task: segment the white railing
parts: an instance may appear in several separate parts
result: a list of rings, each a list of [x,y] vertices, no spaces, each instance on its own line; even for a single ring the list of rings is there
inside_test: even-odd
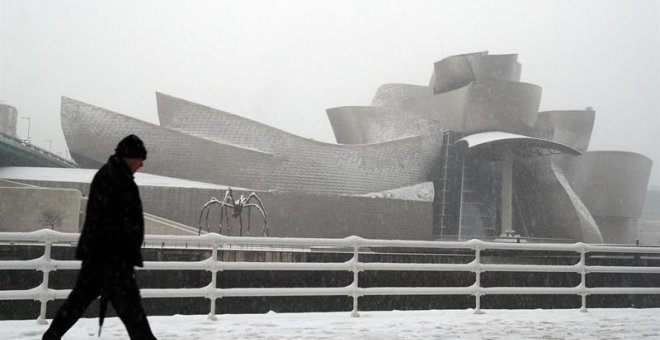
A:
[[[210,300],[209,319],[215,319],[216,300],[223,297],[321,296],[347,296],[353,298],[352,316],[358,316],[358,298],[362,296],[389,295],[475,295],[475,313],[481,313],[480,298],[485,295],[512,295],[529,294],[558,295],[581,295],[581,310],[586,311],[586,299],[587,295],[610,294],[660,294],[660,287],[586,287],[586,273],[660,273],[660,267],[620,266],[595,266],[586,264],[586,254],[595,252],[655,255],[660,253],[660,247],[613,246],[582,244],[553,244],[488,242],[473,240],[461,242],[441,241],[415,241],[371,240],[353,236],[341,239],[227,237],[216,234],[206,234],[201,236],[146,236],[146,244],[161,244],[194,245],[211,249],[211,255],[207,260],[186,262],[178,261],[153,262],[148,260],[140,270],[170,270],[207,271],[211,273],[211,282],[202,288],[141,289],[143,298],[202,297]],[[24,290],[0,290],[0,300],[37,300],[42,303],[38,322],[45,323],[47,301],[65,299],[71,291],[64,289],[52,289],[48,287],[50,271],[80,269],[80,261],[55,260],[50,257],[53,243],[73,243],[78,240],[79,234],[41,230],[28,233],[0,233],[0,242],[18,243],[23,242],[44,244],[45,249],[43,257],[29,260],[0,261],[0,270],[38,270],[44,274],[40,286]],[[217,273],[224,270],[261,271],[348,271],[353,273],[353,282],[344,287],[294,288],[217,288]],[[242,247],[257,247],[262,250],[299,249],[322,247],[350,249],[354,255],[350,260],[343,262],[315,263],[251,262],[227,262],[218,260],[218,251],[226,249],[236,250]],[[359,286],[358,273],[364,271],[436,271],[469,272],[476,274],[473,285],[462,287],[377,287],[363,288]],[[460,249],[472,251],[474,255],[472,262],[453,264],[359,262],[360,250],[377,247],[398,248]],[[481,287],[481,274],[485,272],[543,272],[576,273],[581,275],[580,283],[574,287]],[[483,250],[513,250],[524,251],[573,252],[579,255],[580,261],[571,265],[495,264],[483,263],[481,257]]]

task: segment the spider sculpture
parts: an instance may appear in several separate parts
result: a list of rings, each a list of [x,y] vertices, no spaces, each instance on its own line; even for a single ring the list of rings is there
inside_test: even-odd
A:
[[[243,226],[242,213],[244,208],[247,208],[247,235],[250,235],[251,215],[251,209],[256,208],[261,214],[263,218],[263,229],[262,227],[263,236],[269,237],[269,229],[265,209],[260,198],[253,192],[247,196],[241,195],[238,200],[234,199],[232,188],[228,187],[222,200],[212,197],[202,208],[199,220],[199,230],[198,235],[201,234],[203,226],[202,221],[204,220],[207,232],[210,232],[209,227],[209,217],[211,209],[215,206],[219,205],[220,211],[220,221],[218,227],[219,233],[222,234],[222,222],[224,217],[226,221],[226,232],[229,233],[231,229],[229,223],[229,208],[233,209],[231,217],[239,219],[239,235],[243,237]]]

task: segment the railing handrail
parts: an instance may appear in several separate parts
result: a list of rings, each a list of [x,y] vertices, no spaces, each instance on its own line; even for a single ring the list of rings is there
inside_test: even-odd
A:
[[[340,239],[314,238],[235,237],[209,233],[201,236],[186,236],[146,235],[145,243],[161,244],[170,243],[175,244],[188,243],[208,247],[212,254],[209,258],[198,261],[146,261],[140,270],[182,270],[211,272],[212,278],[208,286],[195,288],[141,289],[142,295],[147,298],[182,297],[203,297],[211,300],[210,318],[215,320],[215,300],[224,297],[249,296],[352,296],[354,301],[352,315],[358,315],[358,297],[368,295],[475,295],[476,313],[480,312],[480,297],[484,295],[544,294],[579,295],[583,298],[581,310],[586,311],[586,296],[594,294],[660,294],[660,287],[641,288],[631,287],[586,287],[586,273],[660,273],[660,267],[586,265],[586,253],[660,254],[660,247],[554,243],[529,243],[491,242],[479,240],[452,241],[376,240],[353,236]],[[0,290],[0,300],[17,300],[32,299],[41,301],[40,322],[45,322],[47,301],[66,298],[70,290],[48,288],[48,280],[50,271],[80,269],[80,261],[52,259],[50,255],[53,244],[78,242],[79,233],[65,233],[46,229],[30,232],[0,232],[0,242],[41,243],[45,248],[44,255],[36,259],[0,261],[0,270],[37,270],[43,273],[41,286],[23,290]],[[345,287],[294,288],[217,288],[217,272],[231,270],[348,271],[354,274],[353,282]],[[354,254],[350,260],[343,262],[226,262],[218,259],[218,250],[225,250],[227,246],[259,247],[273,251],[279,251],[285,247],[343,249]],[[471,286],[453,287],[374,287],[364,288],[359,286],[358,273],[371,270],[386,271],[437,271],[470,272],[475,274],[475,281]],[[470,251],[473,255],[472,261],[465,263],[409,263],[359,262],[360,251],[378,247],[396,249],[449,249]],[[556,272],[581,274],[581,283],[574,287],[482,287],[480,277],[482,272]],[[534,251],[548,252],[575,253],[580,259],[573,264],[522,264],[516,263],[494,264],[481,262],[482,252],[491,250]],[[439,255],[423,252],[419,255]]]
[[[318,238],[239,237],[210,233],[199,236],[156,235],[145,235],[145,243],[157,244],[170,242],[178,244],[183,243],[205,245],[210,247],[225,245],[244,245],[248,246],[261,245],[270,246],[339,247],[350,248],[356,246],[361,248],[376,247],[419,248],[457,249],[474,250],[522,250],[578,252],[583,251],[592,252],[660,254],[660,247],[654,246],[612,245],[577,243],[523,243],[485,241],[474,239],[466,241],[434,241],[400,240],[367,239],[356,236],[350,236],[342,239]],[[34,241],[44,243],[78,242],[79,233],[66,233],[45,229],[29,232],[0,232],[0,241]]]

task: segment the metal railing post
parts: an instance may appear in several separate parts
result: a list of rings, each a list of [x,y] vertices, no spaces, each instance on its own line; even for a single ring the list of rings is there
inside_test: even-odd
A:
[[[581,299],[581,307],[580,311],[586,314],[587,310],[587,304],[586,299],[587,295],[586,286],[586,275],[587,271],[586,260],[586,250],[584,244],[580,244],[580,260],[579,264],[580,268],[581,280],[579,287]]]
[[[358,278],[359,276],[359,245],[357,241],[353,241],[353,256],[351,260],[351,269],[353,272],[353,281],[351,285],[352,289],[351,288],[351,293],[353,300],[353,308],[351,314],[352,317],[359,317],[358,306],[359,292],[358,294],[359,284]]]
[[[217,286],[217,275],[218,249],[218,245],[214,243],[212,250],[211,262],[209,270],[210,270],[212,275],[211,282],[209,285],[209,292],[208,297],[210,300],[210,311],[208,317],[208,319],[213,321],[217,320],[216,313],[216,300],[218,296],[216,292]]]
[[[44,265],[46,266],[42,266],[41,270],[43,274],[42,282],[40,286],[40,290],[38,298],[40,302],[40,314],[37,320],[38,324],[49,324],[46,320],[47,306],[48,301],[50,300],[48,296],[49,277],[49,273],[51,269],[50,266]],[[44,262],[51,262],[51,254],[52,242],[49,240],[45,240],[45,249],[44,254],[42,258]]]
[[[480,299],[482,294],[481,291],[481,287],[480,276],[482,271],[481,264],[481,260],[480,262],[481,256],[480,252],[481,250],[478,242],[475,248],[475,264],[476,268],[474,269],[475,275],[475,285],[476,289],[475,298],[475,307],[474,314],[482,314],[485,312],[481,311],[481,303]]]

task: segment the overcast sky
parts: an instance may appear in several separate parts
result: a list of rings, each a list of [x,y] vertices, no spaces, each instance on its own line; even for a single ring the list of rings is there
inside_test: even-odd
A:
[[[651,183],[660,185],[660,0],[432,1],[399,0],[255,1],[161,0],[157,1],[0,0],[0,100],[17,108],[21,117],[30,117],[30,135],[32,142],[48,149],[51,138],[53,152],[64,152],[65,144],[59,120],[60,96],[66,96],[157,124],[155,92],[158,91],[221,109],[306,137],[328,142],[335,142],[325,108],[349,105],[369,105],[377,87],[386,83],[428,84],[434,62],[450,55],[486,50],[493,54],[517,53],[522,64],[522,80],[543,87],[541,110],[595,108],[596,120],[590,150],[628,150],[646,155],[655,162]],[[18,136],[27,137],[27,120],[19,119]]]

